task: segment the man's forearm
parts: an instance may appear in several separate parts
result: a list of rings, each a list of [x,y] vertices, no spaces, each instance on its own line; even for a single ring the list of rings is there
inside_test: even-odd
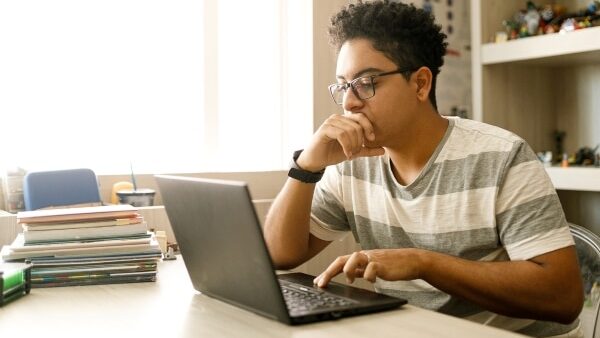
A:
[[[267,245],[274,263],[277,268],[290,268],[299,265],[305,260],[308,255],[309,247],[309,231],[310,213],[315,184],[309,184],[300,182],[290,178],[286,182],[283,188],[274,201],[268,213],[265,221],[264,232]]]
[[[465,299],[491,311],[508,316],[546,320],[568,323],[576,318],[581,308],[582,293],[579,271],[571,264],[561,264],[573,258],[574,253],[573,246],[539,256],[530,261],[486,262],[476,262],[428,251],[422,252],[423,269],[422,278],[435,287],[445,292]]]

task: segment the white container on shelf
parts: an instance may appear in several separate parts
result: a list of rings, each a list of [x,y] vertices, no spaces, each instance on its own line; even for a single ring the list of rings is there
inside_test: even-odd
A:
[[[14,168],[16,169],[7,170],[2,177],[2,182],[4,205],[4,210],[13,213],[25,210],[23,191],[23,181],[26,171],[21,168]]]

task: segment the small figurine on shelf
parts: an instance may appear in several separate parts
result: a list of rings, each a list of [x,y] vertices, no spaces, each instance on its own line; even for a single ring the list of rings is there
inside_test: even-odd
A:
[[[558,4],[553,4],[551,5],[547,5],[543,11],[542,16],[542,22],[546,21],[544,28],[544,33],[546,34],[557,33],[560,29],[560,25],[564,18],[566,11],[566,7],[562,5]],[[552,16],[549,15],[551,11]]]
[[[548,24],[554,19],[555,15],[552,5],[548,4],[544,6],[540,12],[541,17],[543,22],[547,25]]]
[[[507,42],[509,37],[507,32],[503,31],[498,31],[497,33],[496,31],[494,42],[497,43]]]
[[[598,147],[592,150],[591,148],[587,147],[581,147],[577,152],[575,156],[575,164],[580,165],[590,165],[594,164],[594,161],[595,153]]]
[[[566,132],[558,130],[555,130],[553,134],[554,134],[555,145],[556,149],[556,154],[563,154],[564,152],[563,144],[565,136],[566,136]],[[561,159],[557,158],[557,162]]]
[[[539,11],[541,20],[539,22],[538,35],[546,34],[549,32],[554,32],[553,29],[550,24],[554,17],[554,12],[552,8],[552,6],[547,4]]]
[[[559,34],[560,33],[567,33],[575,30],[577,26],[577,21],[573,18],[569,18],[564,21],[563,22],[560,28]]]
[[[596,1],[591,1],[586,8],[585,13],[587,15],[592,15],[596,13],[597,7]]]
[[[526,23],[523,23],[520,28],[519,33],[519,38],[522,38],[530,36]]]
[[[532,1],[527,1],[527,11],[524,17],[525,25],[526,23],[527,32],[528,36],[536,35],[538,33],[538,29],[540,22],[541,17],[536,6]]]
[[[567,153],[563,153],[561,164],[561,168],[562,167],[564,168],[569,167],[569,162],[568,155]]]
[[[510,40],[517,39],[519,34],[520,25],[517,21],[513,20],[504,20],[502,24],[505,28],[506,34],[508,39]],[[500,39],[501,40],[496,42],[505,42]]]
[[[590,150],[590,154],[588,154],[589,158],[589,164],[597,167],[600,166],[600,153],[599,148],[600,150],[600,144],[597,144],[595,148]]]
[[[576,29],[580,29],[592,27],[592,24],[590,20],[590,17],[586,17],[582,20],[578,22],[577,21],[577,25]]]
[[[552,164],[552,159],[553,155],[551,151],[546,151],[544,152],[538,152],[537,155],[540,161],[543,163],[544,167],[550,167]]]
[[[549,25],[545,25],[544,30],[544,34],[549,34],[556,33],[559,29],[559,27],[557,25],[553,24],[547,24]]]

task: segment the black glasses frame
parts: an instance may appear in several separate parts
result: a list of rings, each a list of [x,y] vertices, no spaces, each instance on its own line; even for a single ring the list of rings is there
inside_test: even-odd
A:
[[[355,96],[362,100],[366,100],[375,96],[375,85],[373,82],[374,79],[378,77],[395,74],[400,74],[411,73],[417,70],[419,68],[408,68],[406,69],[398,69],[393,71],[376,74],[368,76],[359,77],[349,82],[343,84],[339,84],[335,83],[328,86],[329,91],[332,98],[336,104],[341,105],[343,104],[343,98],[339,103],[336,99],[335,92],[341,89],[344,93],[350,88],[351,88]],[[360,81],[364,81],[365,79],[369,79],[369,83],[372,89],[372,94],[363,98],[356,89],[354,85]]]

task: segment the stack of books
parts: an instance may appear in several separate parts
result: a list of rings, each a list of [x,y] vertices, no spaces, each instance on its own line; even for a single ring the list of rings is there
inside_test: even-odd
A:
[[[104,206],[26,211],[17,213],[17,221],[23,226],[23,233],[19,234],[12,244],[2,248],[1,256],[4,261],[25,261],[31,263],[31,287],[47,287],[156,281],[157,261],[163,256],[153,233],[147,231],[147,225],[136,209],[130,205]]]

